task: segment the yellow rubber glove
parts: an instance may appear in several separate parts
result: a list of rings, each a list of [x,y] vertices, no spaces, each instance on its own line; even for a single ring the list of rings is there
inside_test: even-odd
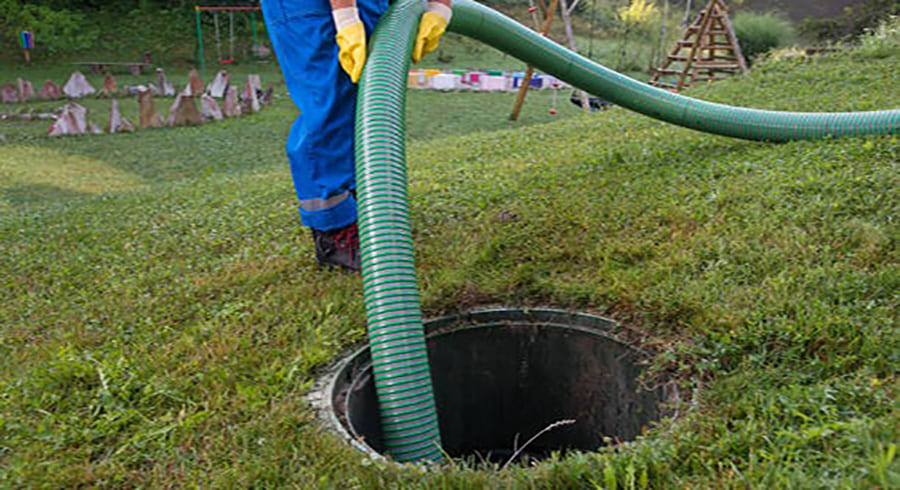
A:
[[[420,61],[423,57],[437,48],[441,37],[445,31],[451,17],[452,9],[443,3],[435,2],[428,2],[426,11],[422,16],[420,20],[417,37],[412,56],[412,60],[416,62]]]
[[[366,60],[366,39],[365,28],[359,17],[357,7],[347,7],[332,11],[337,32],[336,39],[339,49],[338,57],[340,65],[350,77],[353,83],[358,83]]]

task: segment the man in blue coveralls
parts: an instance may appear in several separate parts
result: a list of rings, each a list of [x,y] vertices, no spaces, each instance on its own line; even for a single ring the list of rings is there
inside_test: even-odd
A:
[[[324,265],[358,272],[360,267],[355,194],[354,128],[357,83],[366,60],[366,40],[380,17],[388,7],[388,0],[262,0],[263,15],[291,97],[301,112],[291,128],[286,147],[295,189],[300,202],[300,216],[303,224],[311,228],[318,262]],[[451,17],[451,0],[430,0],[420,20],[412,61],[417,61],[435,49]]]

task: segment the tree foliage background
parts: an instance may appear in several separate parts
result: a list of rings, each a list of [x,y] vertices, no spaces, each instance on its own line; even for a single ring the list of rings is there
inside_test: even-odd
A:
[[[26,30],[34,32],[36,40],[36,49],[43,57],[74,54],[89,51],[133,57],[147,50],[162,56],[180,51],[189,55],[193,48],[193,8],[195,4],[236,5],[258,5],[259,1],[219,0],[204,2],[184,0],[0,0],[0,44],[7,48],[19,46],[19,31]]]
[[[259,5],[258,0],[0,0],[0,52],[17,57],[19,31],[30,29],[36,36],[38,56],[44,58],[85,53],[126,57],[134,57],[145,51],[151,51],[158,62],[171,62],[178,58],[189,60],[193,54],[194,36],[193,6],[197,4],[212,5]],[[822,0],[829,4],[849,3],[842,14],[834,18],[808,20],[801,28],[801,32],[818,41],[842,40],[878,26],[887,16],[900,14],[900,0]],[[630,0],[581,0],[575,12],[585,24],[588,14],[595,19],[591,22],[602,35],[614,37],[619,29],[618,10],[631,4]],[[478,0],[507,12],[527,9],[528,0]],[[727,3],[735,9],[755,9],[773,4],[772,0],[732,0]],[[816,2],[784,1],[778,3],[795,10],[800,3],[811,5]],[[673,12],[687,0],[670,0]],[[693,0],[694,9],[700,9],[705,2],[701,0]],[[644,2],[651,6],[659,6],[661,1]],[[527,14],[516,17],[524,20]]]

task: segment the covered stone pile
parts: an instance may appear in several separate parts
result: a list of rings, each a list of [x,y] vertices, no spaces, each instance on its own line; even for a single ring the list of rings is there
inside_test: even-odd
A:
[[[272,85],[264,92],[259,75],[249,75],[244,83],[233,83],[231,74],[224,70],[220,71],[209,85],[205,85],[196,69],[190,70],[188,82],[180,92],[167,78],[162,68],[157,68],[155,80],[142,85],[120,87],[112,75],[105,73],[102,89],[96,90],[81,72],[74,71],[62,87],[48,79],[36,94],[32,82],[19,78],[16,83],[0,85],[0,103],[20,103],[35,100],[69,99],[68,103],[57,111],[47,135],[99,134],[104,131],[88,120],[88,109],[72,100],[90,96],[112,98],[106,129],[107,133],[132,132],[138,129],[158,128],[166,126],[189,126],[259,112],[262,105],[270,104],[273,90]],[[136,97],[138,104],[137,124],[133,123],[121,113],[116,97],[121,95]],[[154,96],[175,96],[165,117],[157,112],[154,102]]]

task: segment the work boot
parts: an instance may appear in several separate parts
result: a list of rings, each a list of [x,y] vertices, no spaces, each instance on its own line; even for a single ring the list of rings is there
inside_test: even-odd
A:
[[[357,223],[355,222],[342,228],[326,231],[312,229],[315,246],[316,259],[322,265],[333,268],[339,267],[352,272],[360,272],[359,241]]]

